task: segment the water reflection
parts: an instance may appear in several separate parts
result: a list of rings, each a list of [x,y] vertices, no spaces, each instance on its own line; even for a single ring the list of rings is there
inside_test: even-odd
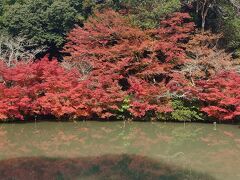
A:
[[[62,180],[73,179],[93,179],[104,180],[109,179],[120,180],[124,179],[133,180],[149,180],[157,179],[164,180],[198,180],[214,180],[214,178],[208,175],[201,173],[180,168],[174,165],[164,163],[141,156],[131,155],[107,155],[103,156],[96,157],[74,158],[70,159],[44,158],[37,157],[33,158],[20,158],[0,161],[0,175],[1,179],[28,180],[35,179],[33,180],[54,179]]]
[[[180,167],[189,171],[202,172],[210,175],[219,180],[224,179],[233,180],[240,179],[240,174],[239,170],[240,164],[240,134],[237,126],[229,125],[218,125],[214,131],[212,125],[206,124],[188,124],[184,125],[180,123],[158,123],[128,122],[124,124],[121,122],[79,122],[75,123],[65,122],[38,122],[40,123],[8,124],[0,124],[0,160],[6,160],[14,158],[31,157],[42,157],[62,159],[75,159],[81,157],[85,157],[102,156],[108,154],[112,154],[116,155],[123,154],[132,154],[146,156],[155,160]]]

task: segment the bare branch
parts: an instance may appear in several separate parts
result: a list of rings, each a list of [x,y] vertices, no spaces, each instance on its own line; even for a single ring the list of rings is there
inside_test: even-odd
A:
[[[28,62],[35,59],[36,55],[42,52],[46,49],[46,46],[37,46],[37,44],[35,44],[29,41],[24,37],[16,37],[14,38],[5,36],[1,35],[3,36],[0,36],[0,60],[4,61],[7,65],[8,66],[12,66],[18,62],[20,61],[27,62]]]
[[[93,67],[92,66],[89,62],[86,61],[79,57],[79,58],[69,61],[66,61],[62,62],[62,66],[66,69],[70,70],[74,68],[75,68],[80,72],[82,76],[81,76],[80,80],[85,80],[88,76],[90,72],[91,72]]]

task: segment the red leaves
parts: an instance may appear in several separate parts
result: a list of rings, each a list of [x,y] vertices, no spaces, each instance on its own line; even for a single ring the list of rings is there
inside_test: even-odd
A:
[[[23,119],[24,116],[29,115],[52,115],[56,117],[70,117],[74,118],[79,117],[90,117],[94,115],[105,118],[112,116],[112,112],[118,109],[117,105],[121,103],[126,95],[126,93],[122,91],[118,83],[119,76],[116,73],[111,76],[107,74],[98,75],[98,76],[93,75],[89,79],[81,80],[81,74],[74,70],[67,70],[60,66],[60,64],[56,61],[50,61],[46,58],[35,63],[23,64],[18,64],[14,67],[8,68],[1,66],[0,68],[1,72],[0,76],[3,77],[3,82],[0,83],[0,119]]]
[[[129,24],[126,18],[111,10],[109,10],[102,13],[97,13],[94,17],[89,19],[85,24],[83,28],[77,27],[71,31],[68,35],[69,42],[65,45],[65,51],[71,54],[71,58],[85,60],[92,64],[95,70],[101,70],[105,67],[104,71],[107,72],[112,73],[113,69],[118,70],[121,68],[128,68],[130,72],[124,71],[129,74],[133,71],[136,74],[151,77],[164,73],[176,65],[181,64],[186,61],[186,55],[179,41],[187,38],[193,29],[192,23],[185,23],[185,19],[189,18],[189,15],[182,13],[176,13],[170,18],[162,22],[162,27],[158,29],[147,31],[142,30]],[[129,61],[125,63],[121,63],[127,59]],[[119,67],[119,63],[126,66]],[[147,58],[150,63],[146,63]],[[108,67],[111,63],[111,69]]]
[[[128,20],[112,10],[109,10],[102,13],[97,13],[94,17],[89,19],[85,24],[83,28],[77,27],[70,32],[68,36],[69,41],[65,47],[65,52],[70,52],[71,56],[69,59],[76,62],[80,60],[86,60],[94,67],[88,77],[88,81],[93,87],[89,93],[96,99],[98,103],[92,103],[99,108],[94,107],[91,111],[100,116],[105,112],[113,112],[116,108],[111,110],[112,105],[120,105],[126,95],[130,97],[130,106],[129,110],[133,117],[142,117],[148,112],[158,113],[159,112],[169,112],[171,109],[169,99],[163,95],[167,90],[166,85],[169,74],[172,69],[186,61],[186,55],[180,41],[187,38],[193,29],[193,24],[184,22],[190,18],[188,14],[177,13],[172,16],[161,23],[161,28],[153,30],[144,31],[129,24]]]
[[[228,120],[233,119],[240,115],[240,75],[235,72],[222,72],[224,73],[220,73],[209,80],[199,81],[197,85],[199,88],[199,90],[197,94],[198,98],[206,104],[202,109],[202,110],[210,116],[217,118],[221,120]]]
[[[163,36],[170,36],[168,37],[170,41],[177,42],[180,40],[182,40],[189,37],[190,33],[194,30],[194,23],[192,22],[188,22],[191,18],[189,14],[188,13],[184,13],[176,12],[177,13],[173,13],[170,17],[163,21],[161,21],[162,28],[158,29],[159,33]]]
[[[151,110],[156,110],[156,105],[150,105],[146,102],[133,102],[130,104],[130,108],[129,110],[131,114],[135,117],[141,117],[145,116],[146,112],[150,111]]]
[[[157,29],[144,31],[136,27],[131,26],[125,18],[113,11],[107,11],[103,13],[97,13],[95,18],[90,18],[83,28],[77,27],[70,32],[68,36],[69,41],[65,47],[65,51],[71,54],[68,68],[63,68],[56,60],[50,61],[46,58],[40,61],[34,63],[24,64],[19,63],[14,67],[8,68],[0,62],[0,119],[22,119],[26,116],[43,115],[51,115],[57,117],[80,118],[82,117],[89,118],[97,117],[105,119],[116,116],[120,113],[130,114],[134,118],[139,118],[149,115],[153,116],[159,113],[168,113],[172,111],[171,104],[171,97],[168,93],[175,91],[176,95],[184,97],[192,95],[196,97],[201,101],[203,106],[201,110],[209,116],[224,120],[234,119],[240,115],[240,75],[233,72],[227,72],[219,74],[209,80],[198,81],[190,75],[191,84],[183,74],[173,71],[182,68],[182,65],[188,61],[183,45],[183,40],[187,40],[193,29],[193,24],[186,21],[190,16],[182,13],[176,13],[167,19],[161,22],[161,27]],[[76,69],[72,69],[75,65]]]
[[[9,68],[1,66],[1,70],[0,74],[3,78],[3,81],[0,85],[0,104],[1,108],[0,112],[1,116],[1,119],[23,119],[23,117],[27,115],[44,114],[53,115],[57,116],[66,113],[70,114],[68,110],[67,113],[65,108],[69,106],[64,102],[60,102],[63,95],[78,83],[79,73],[72,71],[73,72],[68,72],[61,67],[56,61],[49,62],[47,58],[35,63],[23,64],[19,63],[14,67]],[[61,109],[62,105],[65,109]]]
[[[131,26],[125,18],[113,11],[109,10],[103,13],[97,13],[95,18],[90,18],[83,28],[77,27],[70,32],[68,36],[69,41],[65,47],[65,51],[71,54],[70,58],[70,64],[65,68],[55,60],[50,61],[46,58],[34,63],[24,64],[19,63],[14,67],[8,68],[0,61],[0,119],[22,119],[26,116],[43,115],[51,115],[56,117],[79,118],[83,117],[88,118],[98,117],[105,119],[116,116],[120,113],[130,115],[134,118],[139,118],[147,116],[154,116],[158,113],[168,113],[172,111],[169,91],[188,97],[195,96],[202,102],[202,111],[212,117],[224,120],[234,119],[240,115],[240,75],[234,72],[228,72],[220,73],[208,80],[198,80],[189,75],[190,81],[186,80],[186,74],[173,71],[181,68],[188,60],[183,45],[183,40],[187,40],[193,29],[193,24],[187,22],[189,15],[182,13],[176,13],[162,22],[159,29],[144,31],[136,27]]]

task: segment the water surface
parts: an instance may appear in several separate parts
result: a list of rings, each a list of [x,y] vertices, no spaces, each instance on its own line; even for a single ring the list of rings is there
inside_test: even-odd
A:
[[[26,179],[26,177],[34,179],[42,179],[45,171],[45,178],[66,179],[104,179],[107,177],[113,179],[127,178],[138,179],[142,178],[163,179],[200,179],[233,180],[240,179],[240,129],[234,125],[217,125],[216,129],[210,124],[189,123],[185,125],[181,123],[168,123],[132,122],[128,123],[118,122],[39,122],[35,123],[5,124],[0,124],[0,175],[6,177],[14,171],[17,179]],[[160,171],[159,170],[164,166],[164,170]],[[32,175],[29,170],[31,168]]]

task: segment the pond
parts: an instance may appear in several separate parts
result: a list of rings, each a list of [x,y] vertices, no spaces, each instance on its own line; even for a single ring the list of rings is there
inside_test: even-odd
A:
[[[217,126],[210,124],[190,123],[184,124],[180,123],[140,122],[98,122],[89,121],[85,122],[48,122],[0,124],[0,175],[1,179],[171,179],[200,179],[233,180],[240,179],[240,129],[235,125],[227,125],[217,124]]]

